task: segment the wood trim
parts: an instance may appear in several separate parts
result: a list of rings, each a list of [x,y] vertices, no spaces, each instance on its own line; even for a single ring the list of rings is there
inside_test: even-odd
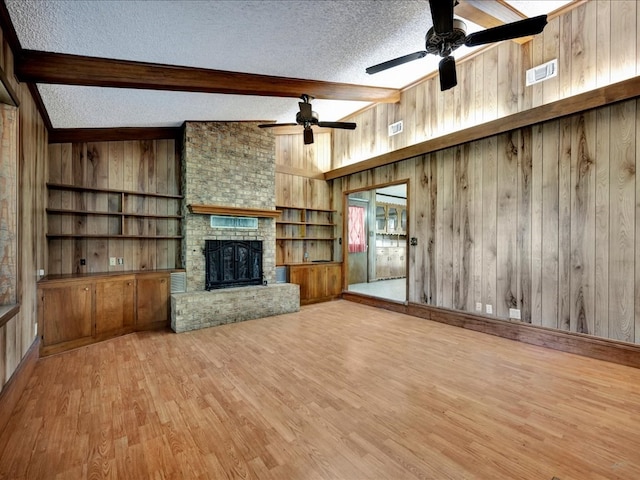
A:
[[[400,90],[370,86],[233,72],[200,68],[111,59],[29,50],[22,50],[16,58],[15,68],[17,77],[25,82],[127,88],[231,94],[288,97],[296,98],[305,93],[319,99],[328,99],[375,102],[380,103],[397,103],[400,99]]]
[[[12,87],[4,70],[0,68],[0,101],[8,105],[19,107],[20,104],[19,97],[15,91]]]
[[[465,0],[460,0],[455,9],[456,16],[460,16],[464,20],[468,20],[487,29],[503,25],[507,22],[494,14],[500,9],[510,17],[519,17],[520,20],[527,18],[527,17],[507,3],[500,0],[496,1],[492,12],[490,13],[483,10]],[[513,42],[523,44],[531,40],[534,36],[526,36],[512,39]]]
[[[561,331],[549,328],[508,320],[504,320],[415,303],[409,303],[405,304],[345,291],[342,297],[346,300],[398,312],[433,321],[493,335],[525,343],[544,347],[628,366],[640,368],[640,345],[638,345],[571,332]]]
[[[127,195],[133,195],[151,197],[165,198],[182,199],[184,196],[177,194],[171,194],[151,192],[147,192],[127,190],[93,187],[89,187],[67,184],[62,184],[47,182],[46,187],[50,189],[69,190],[73,191],[107,193],[119,193]]]
[[[6,305],[0,306],[0,327],[4,326],[6,323],[19,313],[20,309],[20,304],[15,304],[13,305]]]
[[[62,280],[75,281],[79,279],[100,279],[114,277],[121,277],[131,275],[139,276],[179,272],[184,272],[184,269],[159,269],[155,270],[135,270],[123,271],[101,272],[62,274],[48,275],[38,282],[38,288],[46,288],[52,284],[59,285]]]
[[[31,377],[39,356],[39,339],[36,338],[9,380],[4,386],[0,394],[0,431],[4,431],[23,392],[28,384]]]
[[[27,86],[36,105],[37,109],[40,114],[42,118],[46,128],[49,133],[53,130],[53,126],[50,118],[36,84],[31,83],[27,83]]]
[[[359,162],[325,172],[325,180],[331,180],[372,169],[458,145],[478,140],[524,127],[537,124],[638,97],[640,93],[640,76],[589,91],[524,111],[428,140],[393,151]]]
[[[14,26],[12,22],[4,0],[0,0],[0,25],[4,39],[5,39],[14,53],[14,55],[22,51],[22,47],[17,36]]]
[[[266,218],[276,218],[281,215],[281,211],[277,210],[270,210],[251,208],[230,207],[211,205],[197,205],[191,204],[187,206],[191,214],[220,215],[243,216]]]
[[[408,314],[407,307],[404,303],[380,298],[358,293],[344,290],[342,294],[342,299],[365,305],[383,309],[399,313]]]
[[[168,139],[181,140],[183,130],[181,126],[179,127],[153,127],[149,128],[137,127],[105,128],[51,129],[49,135],[49,144],[58,143],[73,143],[94,142],[117,141],[158,140]]]
[[[276,173],[286,174],[301,177],[320,180],[324,180],[324,173],[319,170],[309,170],[281,165],[276,165]]]
[[[74,238],[78,239],[87,238],[119,239],[145,239],[149,240],[168,239],[178,240],[184,238],[180,235],[121,235],[113,234],[115,235],[107,234],[46,234],[46,238]]]

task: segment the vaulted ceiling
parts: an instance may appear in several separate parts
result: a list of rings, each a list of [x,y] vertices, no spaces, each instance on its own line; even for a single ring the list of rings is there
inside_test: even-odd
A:
[[[366,75],[365,68],[389,59],[424,49],[424,35],[432,24],[427,0],[325,0],[321,1],[289,0],[143,1],[80,0],[4,0],[24,54],[17,63],[18,78],[35,83],[54,128],[89,128],[178,126],[186,120],[240,121],[245,120],[293,122],[298,109],[296,97],[306,93],[316,97],[314,108],[325,121],[337,120],[374,102],[397,101],[400,89],[437,70],[438,57],[432,55],[374,75]],[[554,11],[571,2],[567,0],[461,0],[454,13],[466,21],[468,33],[503,23]],[[455,52],[458,59],[472,50],[463,46]]]

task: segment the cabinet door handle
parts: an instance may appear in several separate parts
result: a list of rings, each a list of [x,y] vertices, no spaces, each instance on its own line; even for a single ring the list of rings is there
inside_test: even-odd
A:
[[[127,285],[129,285],[129,286],[133,284],[130,282],[128,282]]]
[[[90,289],[87,287],[85,287],[84,290],[87,291]]]
[[[161,279],[161,283],[165,283],[165,279]]]

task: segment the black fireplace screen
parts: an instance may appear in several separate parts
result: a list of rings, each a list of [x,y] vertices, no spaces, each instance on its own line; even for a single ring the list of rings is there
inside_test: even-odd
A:
[[[205,240],[205,247],[204,251],[206,268],[206,290],[249,285],[261,285],[263,280],[262,259],[262,241],[213,240]]]

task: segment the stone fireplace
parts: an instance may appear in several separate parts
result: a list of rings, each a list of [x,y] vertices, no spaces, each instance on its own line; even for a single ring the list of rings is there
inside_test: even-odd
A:
[[[186,293],[171,294],[171,324],[174,331],[179,332],[291,312],[299,310],[299,286],[292,284],[276,284],[275,278],[275,141],[272,134],[257,128],[257,124],[248,122],[185,122],[182,158],[182,190],[184,195],[182,259],[186,272]],[[258,241],[262,244],[261,277],[256,285],[244,286],[234,285],[229,288],[207,290],[206,249],[209,241],[251,244]],[[253,229],[211,227],[210,216],[205,213],[213,209],[231,215],[257,217],[257,227]]]

